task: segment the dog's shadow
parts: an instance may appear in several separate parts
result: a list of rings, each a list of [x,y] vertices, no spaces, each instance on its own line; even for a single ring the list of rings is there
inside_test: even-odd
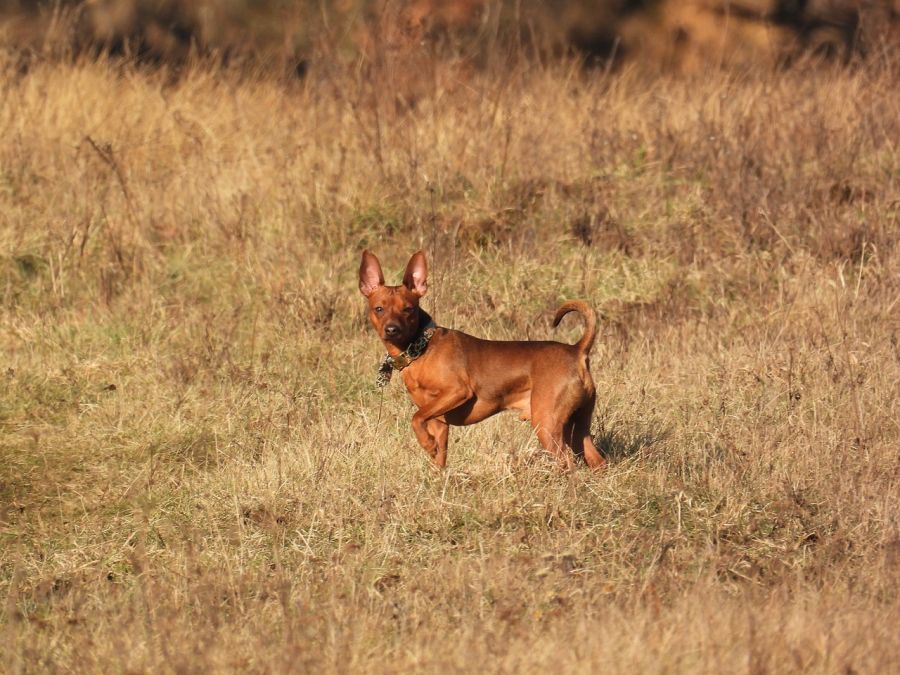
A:
[[[657,424],[639,425],[623,425],[619,423],[614,427],[608,428],[603,424],[591,434],[594,444],[605,460],[611,463],[619,462],[624,460],[646,456],[660,446],[670,435],[669,430]]]

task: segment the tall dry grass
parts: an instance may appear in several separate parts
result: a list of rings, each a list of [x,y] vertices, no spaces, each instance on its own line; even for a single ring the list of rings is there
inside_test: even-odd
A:
[[[387,57],[368,70],[325,68],[301,83],[195,67],[177,78],[108,61],[36,65],[25,75],[10,64],[0,74],[0,598],[0,660],[9,671],[323,671],[890,672],[899,659],[898,352],[898,71],[891,60],[866,69],[721,72],[677,78],[517,64],[475,75],[424,60],[415,75]],[[375,249],[395,275],[415,248],[425,247],[433,268],[427,306],[440,323],[491,338],[547,338],[552,311],[562,298],[586,297],[605,317],[592,368],[599,390],[594,437],[611,462],[606,472],[562,474],[513,416],[452,431],[448,471],[433,472],[409,430],[411,405],[396,383],[381,398],[372,385],[380,347],[367,328],[354,274],[362,247]],[[558,336],[572,341],[581,329],[568,324]]]

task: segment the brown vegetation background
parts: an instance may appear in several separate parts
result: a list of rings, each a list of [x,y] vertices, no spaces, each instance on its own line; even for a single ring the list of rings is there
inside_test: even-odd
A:
[[[784,62],[805,53],[845,60],[897,43],[900,7],[896,0],[558,0],[547,2],[528,0],[341,0],[337,2],[265,0],[250,3],[245,0],[59,0],[55,2],[8,0],[0,10],[0,43],[29,47],[37,53],[77,53],[99,49],[143,60],[182,63],[192,55],[213,55],[221,59],[250,60],[303,73],[310,62],[355,54],[370,55],[380,47],[408,52],[427,43],[429,50],[482,65],[494,56],[498,46],[549,55],[565,52],[580,54],[591,62],[635,59],[654,66],[691,70],[713,63]]]
[[[530,26],[472,5],[390,6],[345,24],[320,10],[305,39],[288,14],[259,10],[259,51],[200,30],[185,51],[159,52],[149,36],[174,25],[144,17],[117,38],[79,42],[99,3],[36,11],[20,2],[0,57],[0,659],[4,672],[735,672],[888,673],[900,662],[900,409],[900,153],[900,64],[887,39],[853,37],[850,53],[809,48],[743,60],[716,48],[684,62],[630,46],[625,21],[668,22],[664,9],[622,17],[619,62],[591,58],[507,25]],[[372,384],[381,349],[366,322],[355,270],[364,247],[376,250],[394,282],[412,250],[426,248],[432,269],[426,306],[439,323],[490,338],[577,339],[576,322],[549,329],[554,309],[565,298],[588,298],[604,319],[592,363],[599,394],[593,435],[610,463],[602,474],[562,473],[513,415],[452,431],[448,470],[434,472],[411,434],[409,397],[396,382],[381,395]],[[416,25],[411,7],[429,9]]]

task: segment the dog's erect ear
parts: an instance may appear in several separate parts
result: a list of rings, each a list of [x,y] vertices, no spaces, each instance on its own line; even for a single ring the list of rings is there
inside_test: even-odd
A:
[[[405,270],[403,281],[403,285],[420,297],[425,295],[427,290],[427,265],[424,252],[421,250],[413,254]]]
[[[363,251],[359,274],[359,288],[362,294],[367,297],[375,290],[379,287],[384,285],[384,276],[379,262],[376,256],[367,251]]]

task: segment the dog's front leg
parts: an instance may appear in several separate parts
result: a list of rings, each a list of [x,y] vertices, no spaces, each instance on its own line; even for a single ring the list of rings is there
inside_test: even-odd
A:
[[[471,398],[472,394],[469,390],[457,390],[444,393],[419,409],[412,419],[412,428],[419,442],[437,466],[443,468],[446,463],[447,440],[449,430],[446,422],[437,418],[458,407]]]
[[[445,467],[447,458],[447,452],[449,436],[449,424],[441,418],[433,418],[426,423],[426,427],[429,433],[434,437],[436,442],[435,449],[432,459],[435,465],[440,468]]]

